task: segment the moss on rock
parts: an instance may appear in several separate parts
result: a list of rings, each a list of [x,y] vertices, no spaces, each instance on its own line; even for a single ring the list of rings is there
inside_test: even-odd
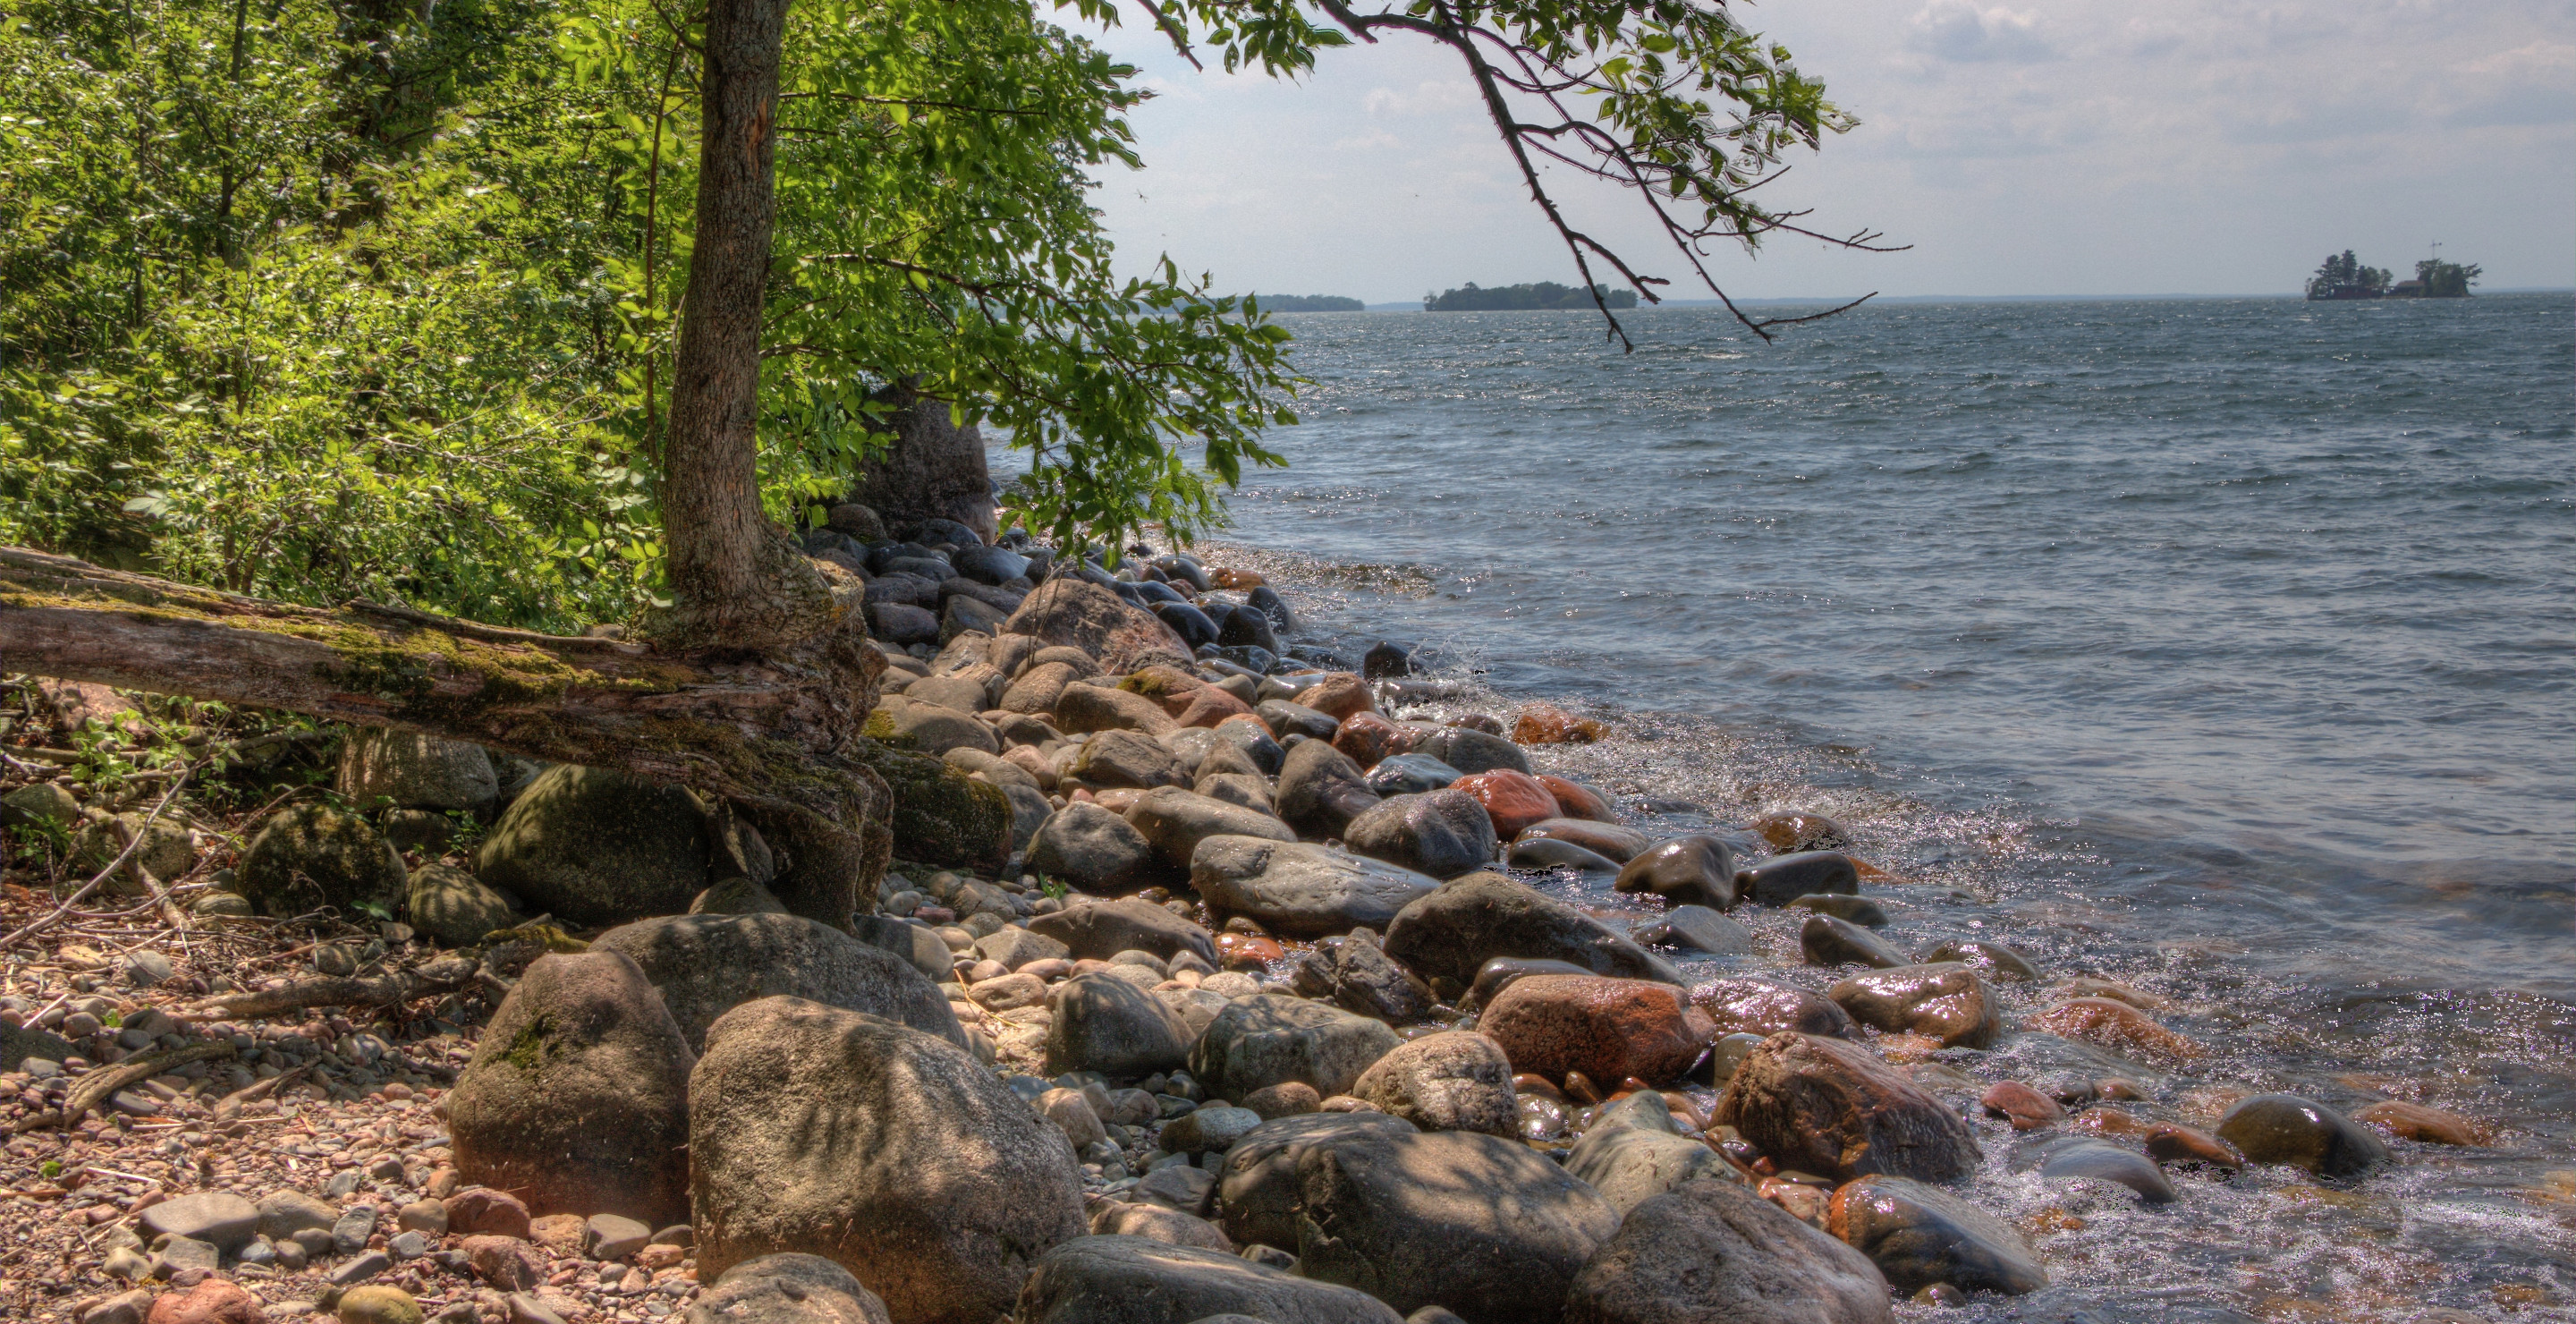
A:
[[[988,871],[1002,866],[1011,849],[1012,810],[1008,799],[998,787],[972,779],[944,761],[862,741],[859,760],[882,776],[893,794],[892,828],[896,852],[904,858],[949,867]]]

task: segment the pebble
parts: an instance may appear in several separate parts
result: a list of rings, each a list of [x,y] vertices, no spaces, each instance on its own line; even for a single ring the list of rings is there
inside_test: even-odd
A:
[[[1850,964],[1861,964],[1888,970],[1911,963],[1868,929],[1828,915],[1816,914],[1809,917],[1802,926],[1800,936],[1801,951],[1809,964],[1828,967]]]
[[[2152,1158],[2100,1140],[2076,1140],[2048,1149],[2039,1170],[2044,1179],[2085,1179],[2111,1182],[2134,1190],[2146,1205],[2172,1204],[2179,1196]]]
[[[417,1302],[405,1291],[391,1286],[373,1285],[357,1287],[341,1295],[335,1313],[341,1324],[424,1324],[424,1314]]]
[[[332,1284],[344,1287],[363,1282],[381,1274],[393,1266],[391,1257],[382,1251],[366,1250],[347,1260],[329,1273],[328,1279]]]

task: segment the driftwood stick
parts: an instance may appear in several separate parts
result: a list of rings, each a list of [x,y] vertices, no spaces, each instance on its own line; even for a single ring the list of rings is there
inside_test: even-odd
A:
[[[152,1053],[88,1073],[72,1089],[61,1111],[48,1110],[20,1121],[15,1129],[21,1132],[48,1127],[73,1128],[92,1109],[121,1089],[188,1063],[233,1057],[237,1051],[228,1038]]]
[[[283,988],[221,995],[182,1016],[182,1020],[197,1021],[272,1016],[281,1012],[321,1006],[372,1006],[391,1005],[454,991],[473,981],[478,966],[469,961],[450,957],[417,969],[376,977],[322,977],[295,982]]]

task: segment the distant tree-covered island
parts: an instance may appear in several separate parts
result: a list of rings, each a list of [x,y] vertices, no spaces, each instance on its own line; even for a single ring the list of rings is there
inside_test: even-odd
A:
[[[1275,294],[1255,296],[1263,309],[1272,312],[1322,312],[1365,311],[1365,304],[1359,299],[1340,296]]]
[[[2434,258],[2416,263],[2416,277],[2391,284],[2392,272],[2361,264],[2351,249],[2337,255],[2330,255],[2306,284],[2306,299],[2313,301],[2364,300],[2386,298],[2466,298],[2482,271],[2478,265],[2454,263]]]
[[[1427,311],[1484,311],[1562,309],[1591,309],[1594,305],[1594,293],[1599,293],[1607,307],[1614,310],[1634,309],[1638,299],[1633,291],[1609,289],[1599,285],[1590,290],[1546,282],[1483,289],[1471,282],[1463,287],[1425,296],[1424,306]]]

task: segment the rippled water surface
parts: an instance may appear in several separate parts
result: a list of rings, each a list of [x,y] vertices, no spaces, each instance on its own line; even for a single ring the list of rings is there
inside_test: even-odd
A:
[[[2576,370],[2576,328],[2565,296],[2492,296],[2465,302],[2315,305],[2280,300],[1924,305],[1869,307],[1763,345],[1713,310],[1635,313],[1636,353],[1605,347],[1596,318],[1555,313],[1286,316],[1317,389],[1277,445],[1294,467],[1249,480],[1223,557],[1270,573],[1326,637],[1421,644],[1493,710],[1548,697],[1612,719],[1613,739],[1540,759],[1628,798],[1695,800],[1707,812],[1635,813],[1641,826],[1734,828],[1769,808],[1831,811],[1904,883],[1880,889],[1900,948],[1977,932],[2021,945],[2053,974],[2100,973],[2171,999],[2162,1019],[2211,1048],[2191,1063],[2111,1062],[2047,1036],[2022,1035],[1996,1054],[1944,1054],[1987,1080],[2066,1067],[2143,1079],[2158,1095],[2137,1116],[2211,1123],[2228,1090],[2295,1089],[2346,1109],[2393,1096],[2456,1110],[2497,1128],[2491,1148],[2403,1145],[2395,1173],[2327,1186],[2277,1170],[2186,1181],[2168,1210],[2012,1171],[2013,1134],[1988,1124],[1977,1199],[2031,1229],[2060,1285],[1984,1318],[2417,1319],[2436,1304],[2493,1319],[2576,1318]],[[1773,958],[1796,961],[1796,925],[1778,914],[1748,916]],[[1625,900],[1559,877],[1605,912]]]

